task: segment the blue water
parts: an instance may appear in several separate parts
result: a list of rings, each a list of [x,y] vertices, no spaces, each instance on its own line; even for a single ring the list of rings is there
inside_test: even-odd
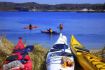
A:
[[[45,47],[51,47],[57,39],[59,35],[54,35],[50,36],[46,34],[41,33],[40,30],[45,30],[49,28],[51,28],[56,31],[60,31],[57,28],[57,27],[61,22],[64,26],[64,31],[63,29],[62,33],[67,36],[68,40],[68,45],[70,41],[70,38],[71,34],[74,34],[79,41],[87,48],[89,49],[92,48],[100,48],[104,46],[105,46],[105,13],[85,13],[67,12],[0,12],[0,34],[5,34],[8,39],[15,44],[17,43],[18,39],[18,37],[23,37],[24,42],[26,42],[26,44],[41,44]],[[30,25],[28,24],[36,25],[40,28],[29,31],[31,30],[22,29],[25,28],[23,27]]]

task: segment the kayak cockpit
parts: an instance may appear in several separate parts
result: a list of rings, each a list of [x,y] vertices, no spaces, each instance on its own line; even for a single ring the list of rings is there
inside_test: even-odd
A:
[[[54,52],[56,53],[52,53],[48,56],[52,57],[57,56],[63,56],[70,57],[74,55],[72,53],[64,52]]]
[[[67,45],[65,44],[55,44],[50,50],[50,52],[58,51],[63,50],[65,51],[65,49],[69,49]]]

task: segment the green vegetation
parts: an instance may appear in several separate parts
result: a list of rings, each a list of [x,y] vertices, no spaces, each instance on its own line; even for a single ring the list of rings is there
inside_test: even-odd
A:
[[[33,62],[33,70],[46,70],[46,65],[45,67],[46,64],[45,63],[46,55],[48,51],[48,49],[44,48],[40,45],[35,45],[35,47],[32,53],[30,53],[31,58]]]
[[[2,37],[0,44],[0,67],[2,67],[3,62],[6,58],[6,57],[10,55],[14,46],[13,44],[4,37]]]
[[[5,53],[9,55],[9,53],[10,55],[13,49],[14,45],[4,37],[2,37],[0,50]]]

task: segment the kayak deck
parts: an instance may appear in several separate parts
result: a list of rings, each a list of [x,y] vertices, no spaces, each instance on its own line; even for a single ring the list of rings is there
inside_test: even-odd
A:
[[[84,70],[105,70],[105,63],[100,61],[102,60],[101,59],[97,57],[92,54],[87,50],[85,48],[82,44],[81,45],[79,41],[77,41],[77,39],[72,35],[71,39],[71,43],[70,46],[71,44],[71,49],[77,59],[77,60],[81,66]]]
[[[74,58],[71,51],[69,46],[67,44],[67,40],[66,36],[65,36],[61,34],[60,35],[59,37],[53,46],[49,51],[47,55],[46,62],[46,64],[47,70],[74,70],[75,65]]]

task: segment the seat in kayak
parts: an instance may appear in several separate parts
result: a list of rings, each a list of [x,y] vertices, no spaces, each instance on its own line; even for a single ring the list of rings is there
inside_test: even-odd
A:
[[[57,44],[52,47],[55,49],[65,49],[63,48],[68,49],[68,46],[65,44]]]

